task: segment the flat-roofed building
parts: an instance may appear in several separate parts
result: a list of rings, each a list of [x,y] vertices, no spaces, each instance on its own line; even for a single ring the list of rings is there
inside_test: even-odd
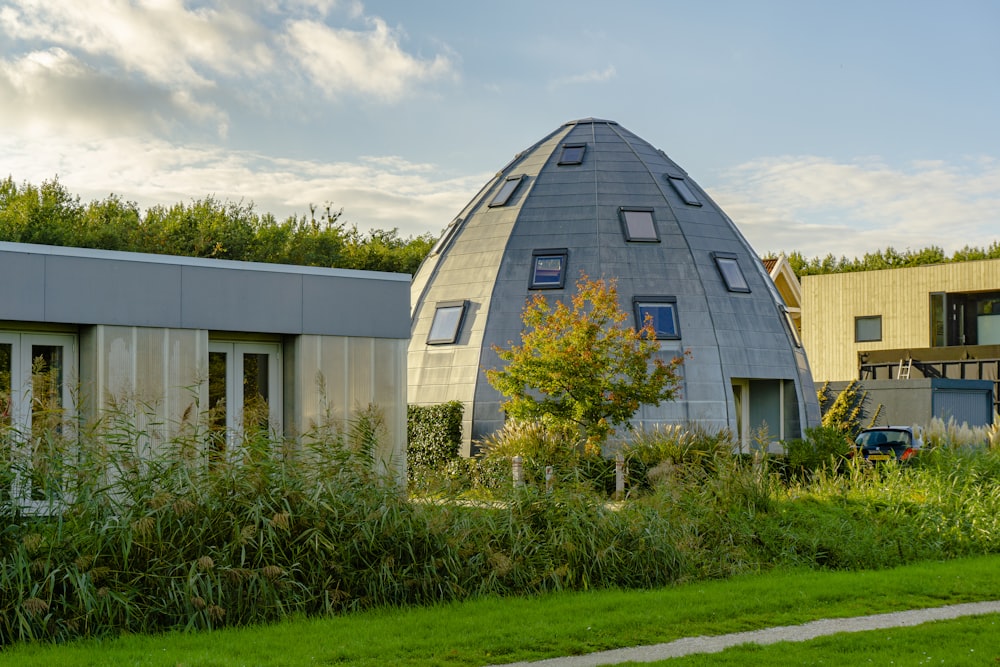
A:
[[[39,385],[31,380],[41,369],[53,379],[45,390],[56,407],[88,421],[126,405],[133,406],[137,430],[148,435],[148,447],[173,436],[183,423],[208,417],[222,436],[221,448],[237,448],[251,408],[257,424],[265,424],[274,437],[299,437],[331,414],[343,431],[356,412],[373,404],[384,418],[385,434],[376,457],[382,468],[402,481],[405,477],[406,439],[406,352],[409,335],[409,275],[265,264],[8,243],[0,243],[0,416],[8,429],[28,441],[37,413]]]

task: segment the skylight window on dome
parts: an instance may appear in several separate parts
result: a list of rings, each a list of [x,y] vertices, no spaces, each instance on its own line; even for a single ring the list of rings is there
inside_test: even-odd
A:
[[[689,185],[683,177],[668,174],[667,179],[685,204],[700,207],[702,204]]]
[[[737,256],[732,253],[713,252],[712,256],[715,261],[718,270],[729,291],[734,292],[749,292],[751,291],[743,273],[738,263]]]
[[[654,331],[657,340],[680,339],[678,318],[676,305],[676,297],[670,296],[661,297],[634,297],[633,302],[637,328],[644,327],[648,320]]]
[[[562,151],[558,164],[561,165],[577,165],[582,163],[586,148],[586,143],[576,143],[572,144],[563,144]]]
[[[626,240],[632,242],[659,242],[652,208],[623,208],[619,209],[622,224]]]
[[[498,207],[506,205],[508,201],[521,183],[524,177],[523,175],[510,176],[506,179],[494,198],[488,205],[490,207]]]
[[[441,252],[457,230],[462,221],[461,218],[457,218],[445,229],[428,254],[432,256]]]
[[[444,302],[437,304],[434,316],[426,342],[428,344],[454,344],[458,338],[468,301],[462,301]]]
[[[529,289],[560,289],[564,287],[565,281],[565,272],[568,253],[568,249],[547,249],[533,251],[532,266]]]

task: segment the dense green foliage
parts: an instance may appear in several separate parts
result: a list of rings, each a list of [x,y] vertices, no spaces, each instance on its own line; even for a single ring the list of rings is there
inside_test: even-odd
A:
[[[628,445],[626,460],[642,477],[630,477],[630,493],[622,503],[608,504],[609,494],[590,464],[603,459],[582,454],[575,469],[562,462],[552,488],[536,477],[520,488],[497,484],[484,502],[471,501],[467,493],[408,499],[393,482],[374,475],[371,457],[378,431],[359,421],[345,434],[321,425],[298,442],[272,442],[262,433],[249,440],[239,462],[209,457],[208,432],[202,424],[187,424],[178,437],[149,451],[150,437],[125,416],[108,415],[101,423],[85,427],[60,465],[29,469],[31,462],[15,456],[0,459],[0,480],[30,473],[53,495],[50,516],[27,516],[6,492],[0,499],[0,642],[247,625],[301,615],[323,615],[372,607],[426,604],[492,595],[531,595],[548,591],[605,588],[656,588],[680,581],[722,577],[783,566],[840,569],[883,567],[905,562],[1000,552],[1000,447],[956,447],[942,439],[913,465],[868,467],[856,462],[837,472],[822,466],[811,475],[788,477],[770,460],[734,456],[726,435],[676,429],[644,434]],[[1,432],[3,443],[16,442],[16,434]],[[527,430],[517,435],[523,444],[535,436]]]
[[[322,210],[312,207],[308,216],[292,216],[280,222],[272,214],[257,212],[252,203],[220,201],[211,196],[167,207],[157,205],[143,212],[133,203],[113,194],[104,199],[84,203],[54,179],[37,186],[27,183],[18,186],[10,176],[0,181],[0,241],[15,242],[248,261],[414,273],[435,240],[429,235],[401,239],[396,230],[375,230],[365,233],[341,221],[342,212],[328,206]]]
[[[408,406],[407,423],[407,435],[408,449],[407,453],[408,475],[411,484],[416,482],[435,469],[440,469],[458,457],[461,443],[464,406],[459,400],[442,404],[425,406],[415,405]]]
[[[919,250],[907,249],[901,252],[891,247],[866,254],[860,258],[835,257],[832,253],[823,257],[807,258],[797,251],[792,252],[786,256],[790,266],[797,276],[815,275],[920,266],[934,264],[1000,258],[1000,241],[995,241],[986,248],[972,247],[968,245],[948,256],[941,247],[932,246]]]
[[[582,273],[569,305],[560,300],[551,305],[542,294],[534,294],[522,312],[523,331],[520,346],[511,342],[506,350],[494,345],[494,350],[505,365],[502,369],[487,369],[486,376],[491,385],[508,398],[502,405],[507,418],[523,421],[542,420],[559,428],[575,425],[591,449],[598,449],[617,426],[625,426],[642,404],[658,405],[673,398],[677,390],[680,356],[666,362],[657,356],[659,346],[652,324],[648,321],[638,331],[625,323],[629,316],[620,309],[615,279],[591,280]]]

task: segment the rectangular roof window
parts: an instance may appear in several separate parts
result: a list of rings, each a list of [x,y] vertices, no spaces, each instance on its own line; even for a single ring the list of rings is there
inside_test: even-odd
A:
[[[455,218],[443,232],[430,251],[428,255],[435,255],[442,251],[461,223],[461,218]]]
[[[506,179],[494,198],[488,205],[490,207],[497,207],[505,205],[521,183],[524,177],[523,175],[510,176]]]
[[[547,249],[533,251],[531,276],[529,289],[560,289],[564,287],[567,258],[568,253],[567,249]]]
[[[426,342],[428,344],[451,344],[456,342],[460,331],[466,308],[467,301],[444,302],[437,304],[434,316]]]
[[[702,206],[701,202],[683,177],[666,174],[667,179],[684,202],[685,204],[693,206]]]
[[[712,254],[719,272],[723,279],[729,291],[734,292],[745,292],[749,293],[751,291],[739,265],[736,254],[731,253],[713,252]]]
[[[652,208],[626,208],[622,207],[619,211],[626,239],[631,242],[659,242]]]
[[[557,165],[576,165],[582,163],[586,147],[586,143],[576,143],[572,144],[564,144],[562,148],[562,152]]]
[[[679,326],[676,305],[676,297],[670,296],[662,296],[660,297],[634,297],[633,302],[637,328],[643,327],[648,320],[653,328],[656,338],[661,340],[668,339],[680,339]]]

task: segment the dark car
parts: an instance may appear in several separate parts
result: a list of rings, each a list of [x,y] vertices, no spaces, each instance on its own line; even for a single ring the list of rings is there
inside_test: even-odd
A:
[[[914,427],[902,426],[884,426],[864,429],[857,437],[850,453],[851,457],[859,455],[865,460],[872,462],[888,461],[893,459],[902,462],[908,461],[922,449],[922,442],[919,432],[915,432]]]

